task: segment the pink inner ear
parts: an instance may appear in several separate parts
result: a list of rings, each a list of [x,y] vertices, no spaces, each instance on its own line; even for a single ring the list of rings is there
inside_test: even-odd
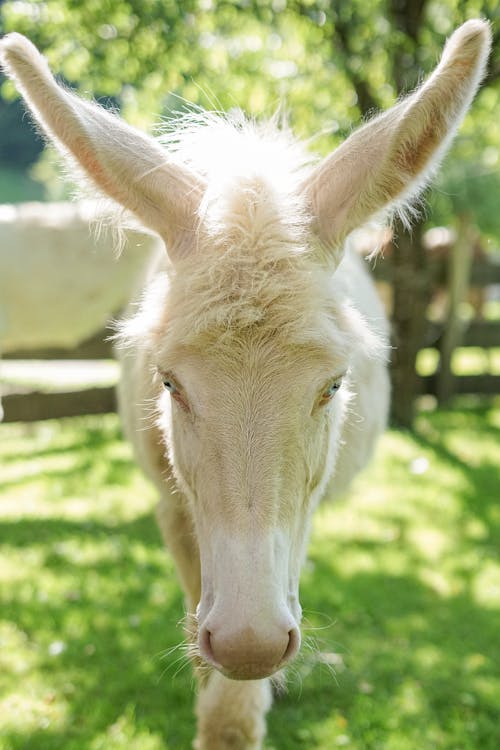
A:
[[[70,149],[75,157],[102,190],[112,197],[116,201],[125,205],[129,196],[128,192],[120,187],[119,183],[114,181],[105,171],[102,165],[96,157],[91,147],[82,136],[77,136],[72,143],[68,143]]]

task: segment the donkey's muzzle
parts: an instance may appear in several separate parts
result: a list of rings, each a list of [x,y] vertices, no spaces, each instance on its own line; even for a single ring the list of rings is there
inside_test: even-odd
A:
[[[300,631],[296,624],[292,625],[288,617],[284,622],[247,624],[242,627],[233,627],[230,622],[215,627],[215,623],[210,625],[210,616],[200,630],[199,639],[200,654],[205,661],[229,678],[239,680],[253,680],[268,677],[286,665],[298,652],[300,645]]]

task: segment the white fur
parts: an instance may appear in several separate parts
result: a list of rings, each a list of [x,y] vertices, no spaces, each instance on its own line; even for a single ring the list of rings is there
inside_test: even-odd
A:
[[[298,583],[312,512],[322,496],[342,492],[370,455],[376,437],[384,427],[390,394],[384,354],[388,335],[387,322],[369,275],[356,256],[342,249],[348,232],[387,207],[401,208],[427,179],[469,104],[484,71],[490,40],[488,24],[470,20],[453,35],[434,74],[418,91],[352,135],[334,154],[315,166],[286,131],[209,116],[186,126],[159,145],[95,106],[58,87],[36,49],[18,34],[7,37],[1,44],[2,59],[45,131],[76,159],[96,185],[165,239],[168,253],[154,267],[138,314],[123,325],[118,335],[123,345],[122,413],[140,463],[157,486],[161,497],[157,520],[174,557],[185,592],[201,685],[198,706],[198,750],[256,750],[262,746],[265,713],[271,701],[267,678],[296,654],[300,643]],[[341,389],[330,401],[325,398],[326,388],[342,379]],[[162,387],[163,380],[174,393],[171,397]]]

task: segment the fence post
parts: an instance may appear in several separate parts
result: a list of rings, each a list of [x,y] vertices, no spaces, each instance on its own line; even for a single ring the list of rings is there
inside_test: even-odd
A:
[[[458,215],[458,230],[456,243],[449,255],[447,271],[447,280],[448,300],[445,324],[441,340],[439,369],[437,373],[436,392],[439,404],[444,404],[453,395],[454,389],[452,366],[452,358],[455,348],[460,345],[466,324],[460,313],[460,307],[466,298],[470,277],[474,246],[473,228],[468,215]]]

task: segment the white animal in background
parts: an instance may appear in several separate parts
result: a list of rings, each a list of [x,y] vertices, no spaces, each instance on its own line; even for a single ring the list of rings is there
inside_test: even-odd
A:
[[[286,132],[207,116],[162,145],[102,109],[58,86],[40,54],[27,39],[14,33],[1,40],[2,62],[46,133],[75,158],[98,187],[162,237],[167,251],[152,272],[139,312],[122,326],[123,360],[122,411],[139,460],[160,491],[159,522],[178,569],[191,619],[200,689],[197,700],[198,750],[261,749],[271,698],[271,676],[293,659],[300,648],[299,574],[305,552],[311,516],[321,497],[342,491],[366,461],[385,422],[390,390],[384,357],[388,326],[371,280],[357,258],[343,250],[347,234],[387,206],[403,206],[427,180],[470,103],[484,73],[490,42],[489,24],[474,19],[464,24],[449,40],[437,69],[419,89],[358,130],[328,158],[314,165]],[[145,429],[152,402],[157,406],[157,418]]]
[[[107,229],[97,232],[92,229],[92,223],[101,224],[104,211],[93,200],[77,203],[32,203],[0,205],[0,353],[53,347],[72,348],[102,329],[112,316],[123,310],[138,287],[138,279],[150,262],[160,240],[146,231],[127,229],[124,234],[125,244],[123,258],[117,264],[112,231]]]

